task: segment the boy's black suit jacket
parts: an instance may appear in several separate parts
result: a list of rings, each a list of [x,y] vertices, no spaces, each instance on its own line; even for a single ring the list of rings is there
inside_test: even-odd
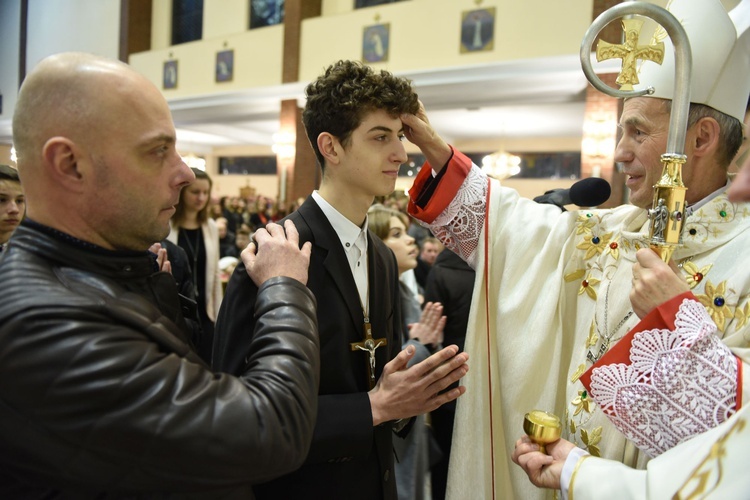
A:
[[[306,463],[294,473],[256,486],[254,490],[257,498],[321,498],[396,499],[391,422],[373,428],[368,392],[367,353],[352,350],[350,344],[364,339],[364,316],[355,282],[340,239],[311,195],[298,210],[287,217],[294,222],[300,236],[300,244],[309,241],[313,243],[308,283],[317,300],[321,356],[321,371],[317,419],[313,440]],[[376,350],[376,377],[380,376],[384,365],[401,350],[401,320],[398,272],[394,255],[379,238],[369,232],[368,242],[370,318],[374,338],[387,338],[387,345]],[[217,322],[214,343],[213,368],[218,371],[240,374],[255,326],[254,305],[257,289],[240,263],[230,280]]]

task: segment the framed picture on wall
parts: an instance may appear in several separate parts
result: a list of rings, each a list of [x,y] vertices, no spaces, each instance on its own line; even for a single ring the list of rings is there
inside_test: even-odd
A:
[[[378,24],[366,27],[363,32],[362,53],[362,58],[365,63],[388,62],[389,42],[390,24]]]
[[[178,60],[171,60],[169,61],[165,61],[163,65],[163,89],[173,89],[177,88],[178,78]]]
[[[234,49],[230,49],[217,52],[216,56],[215,77],[215,82],[225,82],[232,81],[233,77],[234,63]]]
[[[252,29],[280,24],[284,22],[285,4],[284,0],[251,0],[250,5],[250,29]]]
[[[492,50],[494,45],[495,7],[462,12],[460,50],[461,53]]]

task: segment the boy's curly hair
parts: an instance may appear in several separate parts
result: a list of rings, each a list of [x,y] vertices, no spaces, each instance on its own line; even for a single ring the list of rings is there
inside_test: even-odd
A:
[[[382,69],[379,73],[367,66],[355,61],[338,61],[326,69],[324,74],[308,85],[305,90],[307,101],[302,114],[302,119],[309,139],[320,165],[324,170],[324,158],[317,146],[317,137],[323,132],[327,132],[338,138],[344,146],[348,145],[352,133],[361,123],[365,115],[373,111],[382,110],[395,117],[403,113],[416,113],[419,108],[418,96],[414,91],[409,80],[396,76]]]

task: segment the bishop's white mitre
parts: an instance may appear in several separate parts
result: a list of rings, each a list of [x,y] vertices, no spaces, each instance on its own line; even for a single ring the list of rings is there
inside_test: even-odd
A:
[[[686,31],[691,47],[693,59],[693,68],[691,82],[691,102],[707,105],[743,122],[750,92],[750,0],[742,0],[731,12],[727,12],[719,0],[672,0],[667,8],[678,20]],[[656,90],[650,97],[673,99],[675,71],[674,64],[675,58],[673,45],[668,36],[662,40],[665,45],[664,62],[660,65],[645,60],[639,74],[639,84],[634,86],[634,90],[642,90],[650,86]]]

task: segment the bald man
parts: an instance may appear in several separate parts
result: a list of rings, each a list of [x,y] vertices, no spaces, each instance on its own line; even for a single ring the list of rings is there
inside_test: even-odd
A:
[[[195,178],[175,149],[175,130],[167,103],[154,85],[124,64],[85,54],[64,53],[44,59],[27,77],[19,93],[13,121],[14,143],[18,152],[18,169],[26,191],[28,218],[18,227],[0,261],[0,381],[0,498],[183,497],[252,497],[250,484],[296,470],[308,453],[317,407],[319,352],[314,298],[305,286],[310,255],[309,243],[300,250],[295,226],[272,225],[257,233],[258,250],[252,244],[243,254],[251,278],[261,288],[255,309],[258,320],[247,366],[237,378],[212,372],[190,347],[174,279],[159,269],[164,259],[146,251],[152,243],[165,238],[180,190]]]

